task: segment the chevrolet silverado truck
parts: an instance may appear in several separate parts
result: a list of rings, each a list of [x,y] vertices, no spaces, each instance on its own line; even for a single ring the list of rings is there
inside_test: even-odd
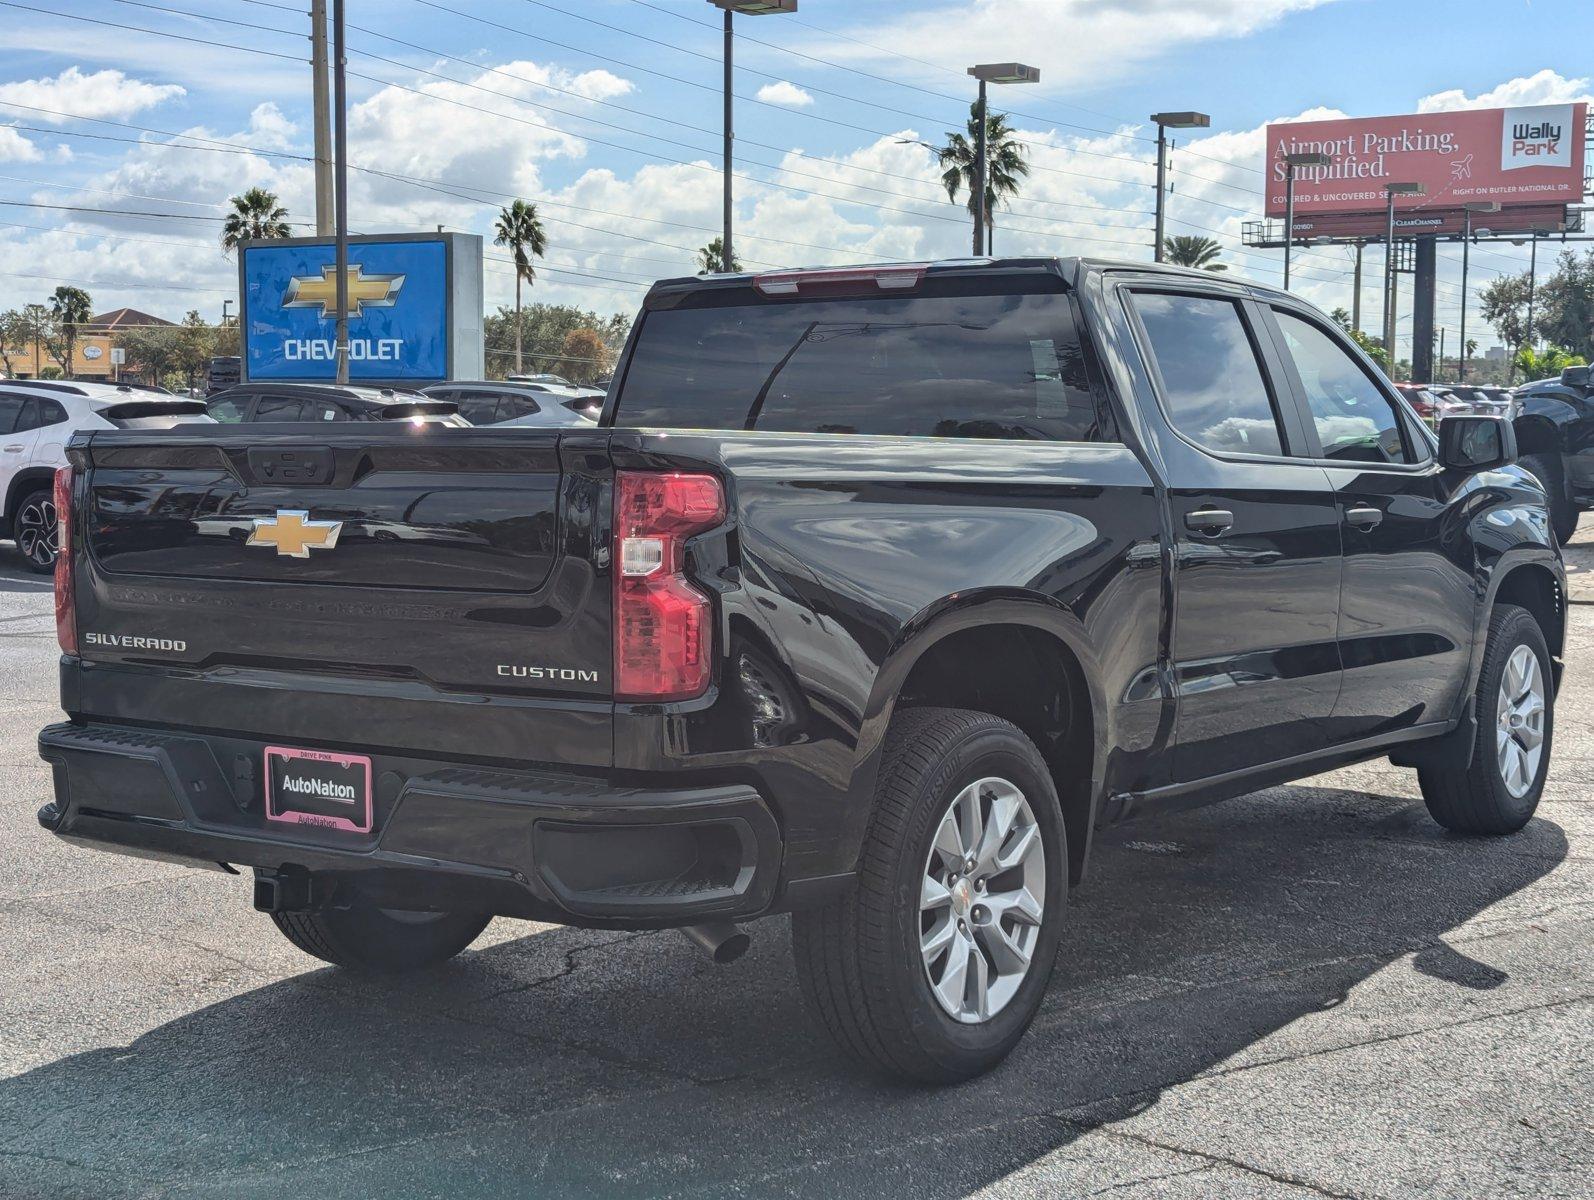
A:
[[[1553,526],[1560,540],[1567,541],[1576,529],[1580,514],[1594,508],[1594,379],[1588,366],[1565,367],[1560,376],[1527,383],[1514,391],[1510,411],[1522,457],[1520,464],[1543,484],[1548,497]]]
[[[495,915],[601,928],[682,928],[724,960],[746,942],[739,921],[789,912],[799,983],[819,1021],[847,1050],[895,1076],[949,1082],[989,1069],[1015,1046],[1041,1003],[1097,828],[1138,814],[1220,799],[1381,755],[1416,768],[1429,812],[1449,830],[1508,835],[1533,816],[1548,771],[1564,626],[1564,576],[1542,489],[1515,465],[1512,427],[1497,416],[1456,417],[1431,434],[1331,320],[1289,294],[1191,271],[1073,259],[1023,259],[715,276],[660,282],[650,290],[595,428],[457,428],[386,423],[93,432],[74,441],[56,490],[65,530],[56,582],[64,721],[40,734],[55,789],[38,820],[62,839],[113,851],[253,872],[255,904],[306,953],[349,968],[390,971],[437,963],[465,949]]]

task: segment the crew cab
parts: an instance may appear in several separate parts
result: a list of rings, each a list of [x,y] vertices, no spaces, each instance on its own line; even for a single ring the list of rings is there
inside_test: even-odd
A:
[[[1565,367],[1560,376],[1526,383],[1515,391],[1512,418],[1522,456],[1522,466],[1541,481],[1548,495],[1553,526],[1563,542],[1573,536],[1580,514],[1594,508],[1594,379],[1588,366]]]
[[[69,536],[56,577],[64,721],[40,733],[56,790],[38,820],[61,838],[104,849],[254,872],[256,906],[308,954],[352,968],[389,971],[435,963],[464,950],[495,914],[601,928],[679,927],[724,960],[749,936],[735,923],[789,911],[800,986],[824,1027],[854,1054],[899,1077],[948,1082],[991,1068],[1022,1038],[1052,974],[1071,890],[1087,875],[1095,829],[1143,813],[1212,801],[1382,755],[1416,769],[1429,812],[1450,830],[1508,835],[1533,817],[1549,766],[1564,630],[1564,573],[1541,487],[1513,463],[1513,429],[1497,416],[1455,416],[1434,437],[1333,321],[1289,293],[1175,268],[1074,259],[985,260],[664,280],[650,289],[596,428],[556,430],[337,424],[99,433],[77,439],[56,487]]]
[[[210,417],[221,423],[272,423],[368,421],[404,421],[412,423],[470,424],[458,415],[457,405],[416,392],[353,385],[254,382],[238,385],[210,396],[206,402]]]

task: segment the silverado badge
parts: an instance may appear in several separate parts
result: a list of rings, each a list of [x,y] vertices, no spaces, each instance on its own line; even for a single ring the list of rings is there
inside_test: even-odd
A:
[[[309,558],[311,549],[330,549],[335,547],[342,528],[342,521],[313,521],[306,510],[279,510],[274,517],[255,518],[247,546],[274,546],[279,556]]]

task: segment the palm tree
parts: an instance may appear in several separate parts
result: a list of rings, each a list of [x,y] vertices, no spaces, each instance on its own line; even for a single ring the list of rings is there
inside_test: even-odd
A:
[[[516,274],[515,293],[515,369],[517,374],[523,370],[522,343],[522,282],[531,283],[536,279],[532,259],[544,256],[547,246],[546,234],[533,204],[517,198],[511,205],[502,209],[494,225],[494,244],[511,249]]]
[[[723,241],[722,237],[716,237],[698,251],[698,263],[700,267],[700,273],[720,273],[724,272],[737,273],[743,269],[739,259],[732,253],[729,265],[725,264]]]
[[[89,294],[79,288],[63,285],[56,288],[52,294],[50,307],[51,313],[60,329],[65,352],[62,365],[64,376],[71,377],[74,359],[75,345],[81,327],[92,318],[92,306]]]
[[[273,192],[259,187],[253,187],[241,194],[230,198],[233,210],[225,219],[221,236],[224,253],[230,253],[244,240],[283,238],[292,235],[287,212]]]
[[[1221,246],[1215,239],[1203,236],[1168,236],[1164,241],[1165,259],[1169,264],[1214,272],[1225,272],[1228,266],[1216,261],[1221,252]]]
[[[1008,197],[1016,195],[1030,170],[1023,143],[1017,140],[1005,114],[987,110],[986,119],[987,178],[986,183],[986,208],[987,253],[991,252],[995,222],[994,215],[998,205]],[[933,148],[943,171],[942,181],[950,200],[956,202],[960,191],[968,190],[967,208],[972,216],[976,211],[975,183],[976,169],[975,143],[978,131],[978,102],[972,105],[966,132],[948,131],[946,146]]]

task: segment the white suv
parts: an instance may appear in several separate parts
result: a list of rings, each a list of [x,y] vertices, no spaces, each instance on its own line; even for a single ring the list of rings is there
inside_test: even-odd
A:
[[[191,422],[209,422],[203,402],[134,387],[89,382],[0,380],[0,494],[5,498],[0,535],[12,535],[27,565],[39,574],[52,571],[59,543],[52,488],[55,469],[66,464],[65,447],[75,432],[124,428],[156,428]]]

